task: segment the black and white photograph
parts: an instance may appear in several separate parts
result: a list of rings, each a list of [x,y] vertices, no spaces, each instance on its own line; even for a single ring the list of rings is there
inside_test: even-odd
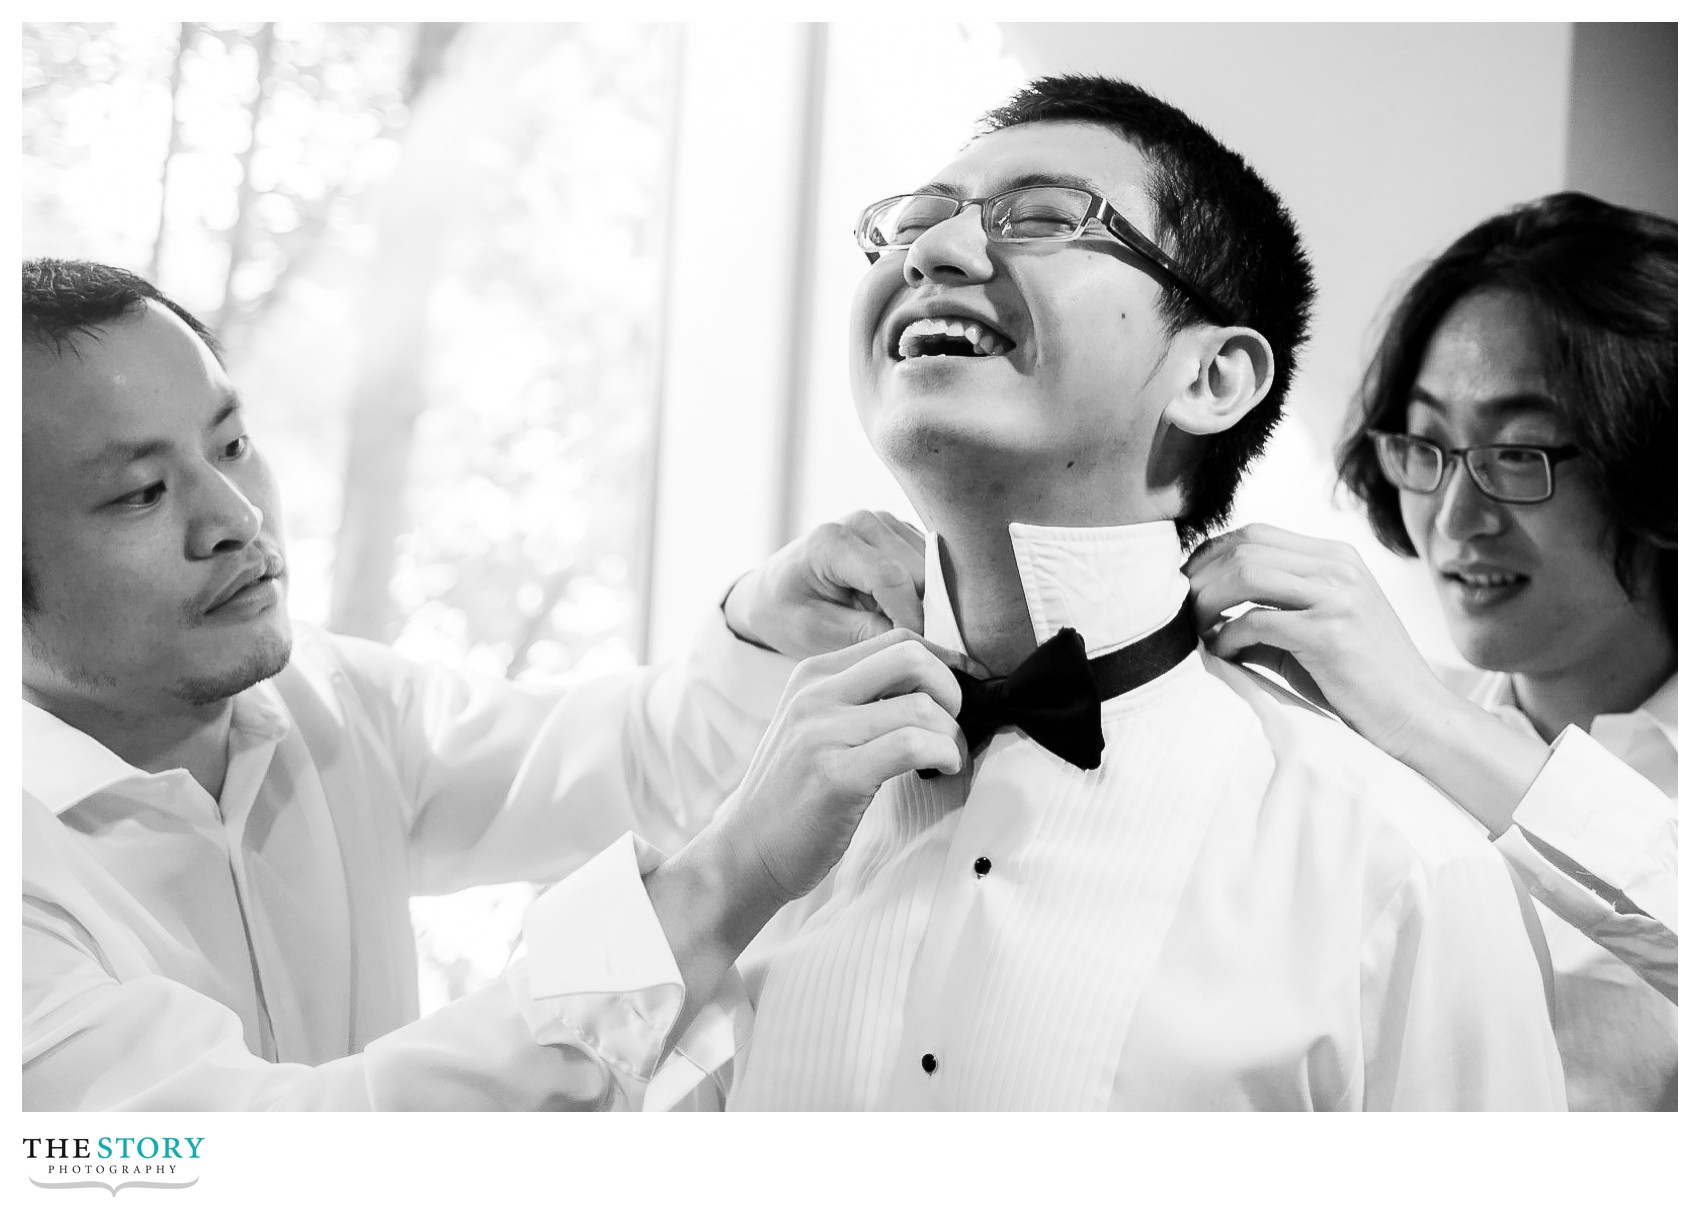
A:
[[[1363,1133],[1281,1118],[484,1119],[475,1112],[1677,1112],[1678,26],[1675,22],[947,21],[914,9],[841,21],[26,21],[21,24],[20,667],[22,1065],[11,1208],[108,1201],[262,1208],[385,1200],[420,1210],[550,1200],[788,1208],[1244,1207],[1267,1191],[1325,1209],[1575,1207],[1676,1196],[1678,1119],[1379,1118]],[[245,1112],[435,1112],[426,1118],[231,1117]]]

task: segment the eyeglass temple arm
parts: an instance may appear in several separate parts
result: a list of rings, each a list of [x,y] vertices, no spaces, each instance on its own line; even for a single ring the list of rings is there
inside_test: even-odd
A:
[[[1129,223],[1101,197],[1095,203],[1088,217],[1101,221],[1111,233],[1145,257],[1168,283],[1186,294],[1198,303],[1214,322],[1225,327],[1235,327],[1239,322],[1207,292],[1186,275],[1168,254]]]

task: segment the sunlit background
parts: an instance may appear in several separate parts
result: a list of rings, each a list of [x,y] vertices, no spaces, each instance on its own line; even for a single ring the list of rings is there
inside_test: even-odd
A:
[[[1330,456],[1381,307],[1412,268],[1489,212],[1564,187],[1675,216],[1676,42],[1674,25],[1313,26],[916,23],[903,31],[853,24],[132,23],[23,26],[23,253],[91,258],[143,271],[215,329],[283,490],[296,617],[391,643],[414,658],[457,662],[531,681],[673,654],[738,572],[812,524],[865,505],[913,514],[860,438],[844,383],[846,300],[864,265],[848,231],[863,203],[923,182],[971,135],[973,119],[1029,76],[1072,69],[1122,75],[1177,103],[1256,165],[1291,205],[1315,257],[1321,293],[1314,334],[1274,446],[1243,491],[1239,514],[1356,542],[1432,659],[1456,662],[1424,586],[1334,500]],[[415,902],[426,1010],[499,972],[533,890],[511,886]]]

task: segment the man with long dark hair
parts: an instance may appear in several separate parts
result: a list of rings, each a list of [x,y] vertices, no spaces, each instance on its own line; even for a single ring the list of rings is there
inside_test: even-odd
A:
[[[1253,599],[1267,608],[1224,623],[1210,641],[1223,656],[1263,653],[1308,682],[1361,734],[1441,788],[1482,824],[1535,893],[1556,976],[1556,1028],[1572,1110],[1642,1110],[1674,1106],[1677,1059],[1677,719],[1677,230],[1674,222],[1575,193],[1558,193],[1492,216],[1460,237],[1404,288],[1365,376],[1355,417],[1341,450],[1341,475],[1385,545],[1425,564],[1454,643],[1474,671],[1431,672],[1352,547],[1255,525],[1213,542],[1189,564],[1203,627],[1234,603]]]

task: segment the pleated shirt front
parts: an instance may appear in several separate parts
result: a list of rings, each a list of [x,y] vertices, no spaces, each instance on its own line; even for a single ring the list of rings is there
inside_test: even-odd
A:
[[[960,775],[891,780],[874,799],[845,857],[821,887],[770,923],[740,964],[757,1015],[735,1066],[728,1106],[734,1109],[1038,1109],[1472,1107],[1562,1108],[1564,1093],[1536,959],[1505,864],[1437,792],[1333,721],[1263,681],[1197,651],[1168,673],[1104,704],[1105,759],[1096,771],[1077,770],[1013,729],[995,734]],[[1172,524],[1086,529],[1010,527],[1037,640],[1074,626],[1096,656],[1156,630],[1181,606],[1187,590]],[[925,633],[936,643],[963,650],[933,539],[929,541]]]

